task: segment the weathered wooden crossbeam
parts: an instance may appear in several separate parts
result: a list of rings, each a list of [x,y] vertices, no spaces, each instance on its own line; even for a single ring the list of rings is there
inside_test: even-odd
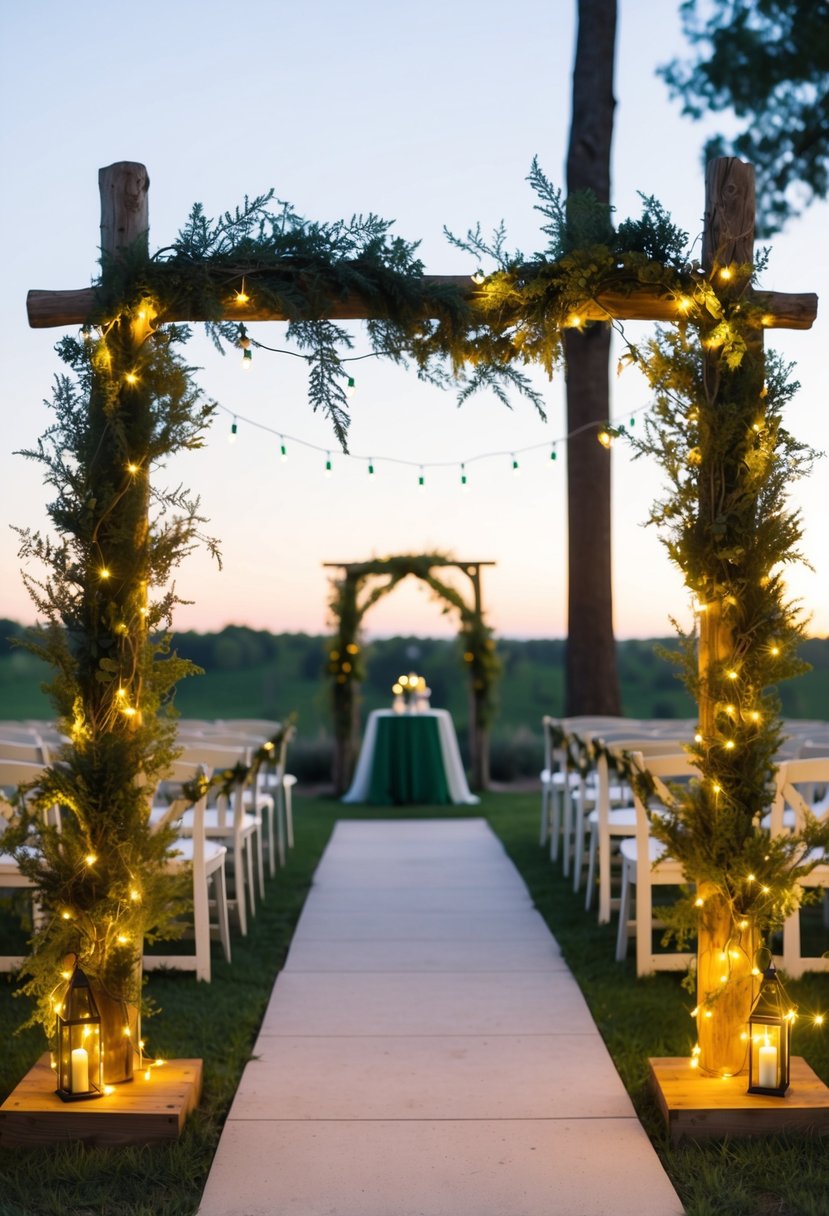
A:
[[[574,322],[615,319],[671,322],[682,318],[676,299],[645,288],[637,288],[628,293],[607,292],[590,301],[585,301],[574,313]],[[82,325],[93,315],[95,307],[95,288],[64,291],[30,290],[27,297],[27,313],[31,328],[47,328]],[[751,300],[762,309],[760,324],[765,328],[808,330],[817,316],[817,295],[813,293],[758,292],[752,293]],[[367,301],[356,296],[331,301],[325,311],[325,317],[334,320],[370,319],[373,314]],[[257,307],[254,301],[240,306],[231,301],[221,319],[244,321],[288,321],[285,314],[271,308]],[[472,302],[479,290],[469,276],[425,276],[426,285],[437,288],[454,288],[462,293]],[[173,322],[210,320],[189,302],[181,311],[173,310],[165,315],[165,320]]]

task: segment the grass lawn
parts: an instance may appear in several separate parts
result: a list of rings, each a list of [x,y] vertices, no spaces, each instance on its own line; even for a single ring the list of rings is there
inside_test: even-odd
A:
[[[202,986],[186,973],[151,973],[146,988],[161,1012],[143,1025],[149,1053],[166,1057],[203,1057],[205,1066],[204,1096],[177,1143],[162,1148],[100,1149],[71,1145],[40,1150],[0,1150],[0,1216],[191,1216],[197,1207],[223,1121],[256,1035],[276,974],[281,966],[316,863],[338,818],[365,818],[369,808],[346,808],[332,800],[296,797],[297,844],[284,871],[273,880],[247,939],[233,937],[234,962],[228,967],[214,948],[214,982]],[[575,896],[537,844],[539,797],[536,793],[490,793],[470,813],[486,815],[524,877],[538,907],[558,939],[643,1122],[691,1216],[825,1216],[829,1209],[829,1155],[824,1142],[803,1137],[778,1137],[749,1141],[720,1141],[671,1150],[655,1104],[646,1090],[647,1056],[686,1055],[692,1042],[691,1002],[677,975],[663,974],[637,982],[632,962],[622,965],[613,962],[615,931],[583,913],[583,894]],[[44,1049],[40,1031],[11,1035],[27,1014],[8,977],[0,977],[0,1097],[5,1097]],[[829,1032],[806,1028],[804,1018],[795,1030],[794,1052],[805,1057],[824,1081],[829,1082]],[[829,1012],[829,974],[787,986],[801,1010]],[[456,816],[461,808],[423,808],[420,814],[435,817]]]

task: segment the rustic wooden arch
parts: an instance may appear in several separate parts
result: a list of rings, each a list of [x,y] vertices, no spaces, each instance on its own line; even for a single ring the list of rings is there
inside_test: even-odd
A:
[[[437,598],[459,613],[464,662],[469,674],[469,741],[471,780],[475,789],[486,789],[489,775],[489,727],[493,705],[492,693],[498,669],[493,636],[482,612],[481,567],[495,565],[489,561],[462,561],[440,554],[402,555],[356,563],[324,563],[324,567],[342,572],[332,577],[333,588],[330,607],[335,629],[328,660],[335,743],[333,776],[336,792],[344,792],[351,778],[359,744],[359,686],[363,675],[361,629],[365,613],[408,577],[416,577],[426,584]],[[471,603],[433,571],[456,568],[470,580],[472,593]]]

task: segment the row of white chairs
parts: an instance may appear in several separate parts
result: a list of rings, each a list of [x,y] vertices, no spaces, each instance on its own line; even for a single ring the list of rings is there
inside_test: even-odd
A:
[[[693,724],[686,724],[684,733],[669,739],[670,723],[621,722],[617,719],[566,721],[545,718],[544,723],[546,746],[542,780],[541,844],[549,843],[553,860],[560,854],[565,877],[572,863],[574,890],[579,890],[585,846],[587,850],[587,911],[598,886],[600,923],[610,922],[612,910],[619,910],[616,958],[625,959],[631,935],[636,941],[637,974],[644,975],[659,970],[686,968],[690,955],[653,951],[653,886],[678,886],[685,881],[680,864],[664,856],[664,848],[650,834],[649,812],[630,785],[615,777],[607,756],[633,757],[635,765],[648,769],[663,800],[670,798],[666,784],[688,780],[696,771],[682,745],[690,736]],[[775,798],[763,827],[774,834],[799,830],[807,813],[821,817],[829,812],[829,736],[809,739],[795,725],[780,756]],[[800,913],[796,910],[784,924],[781,966],[793,977],[806,970],[829,970],[829,952],[804,957],[801,950]],[[569,732],[597,744],[595,765],[589,773],[580,772],[566,746]],[[829,855],[813,856],[816,865],[800,885],[829,890]],[[621,865],[621,891],[617,900],[611,896],[611,856],[617,851]],[[824,927],[829,928],[829,898],[824,897]],[[821,724],[809,723],[808,728],[814,736],[821,734]]]
[[[252,755],[279,732],[279,724],[265,721],[197,722],[182,720],[178,732],[181,754],[155,792],[150,813],[153,825],[174,824],[177,835],[169,865],[171,872],[186,867],[192,872],[194,949],[191,954],[145,954],[144,965],[147,970],[165,967],[194,971],[198,980],[210,980],[211,907],[215,910],[214,923],[226,960],[231,961],[230,912],[234,911],[242,935],[248,933],[248,915],[255,915],[257,899],[265,898],[265,859],[271,875],[286,861],[286,850],[293,845],[292,791],[296,780],[286,769],[288,746],[294,731],[289,727],[281,735],[281,742],[268,762],[251,771]],[[11,794],[18,786],[35,780],[50,759],[50,749],[41,736],[3,729],[0,733],[0,788]],[[0,852],[0,888],[25,888],[31,885],[10,855]],[[218,773],[232,774],[229,782],[218,784],[193,803],[183,795],[183,786]],[[0,955],[0,971],[16,970],[22,959]],[[0,811],[9,817],[15,812],[8,800],[0,800]]]

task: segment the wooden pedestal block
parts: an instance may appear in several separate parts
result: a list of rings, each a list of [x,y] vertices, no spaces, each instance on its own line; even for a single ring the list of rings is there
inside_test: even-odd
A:
[[[748,1074],[725,1079],[705,1077],[690,1066],[688,1057],[649,1059],[651,1083],[668,1127],[672,1143],[676,1144],[684,1138],[703,1139],[727,1136],[745,1137],[785,1132],[804,1134],[829,1135],[829,1090],[801,1057],[791,1057],[790,1086],[783,1098],[747,1094]]]
[[[0,1146],[41,1146],[66,1141],[80,1141],[94,1145],[134,1145],[158,1143],[177,1139],[189,1112],[197,1106],[202,1088],[202,1061],[198,1059],[173,1060],[152,1068],[148,1080],[143,1072],[136,1071],[135,1080],[113,1087],[113,1092],[96,1099],[66,1103],[55,1092],[56,1077],[47,1053],[34,1066],[0,1108]]]

